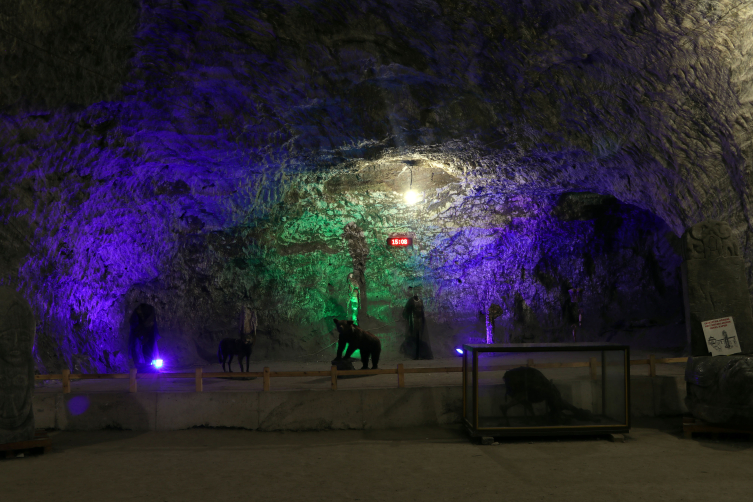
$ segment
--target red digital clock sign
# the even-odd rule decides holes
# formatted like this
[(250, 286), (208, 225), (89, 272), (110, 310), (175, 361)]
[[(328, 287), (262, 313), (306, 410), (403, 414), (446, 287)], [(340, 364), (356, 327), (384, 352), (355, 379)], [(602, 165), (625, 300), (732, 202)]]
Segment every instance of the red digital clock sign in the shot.
[(395, 247), (406, 247), (412, 245), (412, 237), (398, 236), (400, 237), (391, 237), (387, 239), (388, 246)]

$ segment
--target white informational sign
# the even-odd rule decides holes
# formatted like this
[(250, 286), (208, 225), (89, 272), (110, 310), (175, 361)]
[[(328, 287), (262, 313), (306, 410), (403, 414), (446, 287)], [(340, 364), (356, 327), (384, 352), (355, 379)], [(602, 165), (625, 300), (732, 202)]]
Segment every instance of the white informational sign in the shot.
[(713, 320), (703, 321), (702, 324), (707, 346), (712, 356), (729, 355), (742, 352), (733, 321), (731, 316)]

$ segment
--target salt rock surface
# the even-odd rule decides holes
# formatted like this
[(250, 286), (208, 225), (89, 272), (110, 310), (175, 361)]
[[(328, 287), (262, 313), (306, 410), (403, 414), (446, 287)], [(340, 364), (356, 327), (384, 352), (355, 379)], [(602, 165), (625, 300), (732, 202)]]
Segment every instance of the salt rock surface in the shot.
[[(680, 333), (676, 241), (683, 229), (705, 219), (724, 219), (741, 235), (741, 257), (751, 270), (753, 247), (749, 214), (753, 75), (752, 10), (732, 1), (468, 1), (265, 2), (263, 8), (229, 0), (173, 4), (118, 2), (108, 5), (10, 2), (2, 14), (19, 39), (0, 37), (0, 123), (0, 276), (20, 288), (41, 320), (36, 357), (41, 370), (113, 371), (126, 369), (127, 318), (138, 303), (152, 304), (164, 329), (161, 349), (182, 364), (197, 363), (232, 331), (241, 306), (250, 303), (259, 311), (258, 358), (312, 355), (332, 342), (331, 318), (344, 315), (343, 280), (354, 268), (343, 233), (347, 224), (358, 224), (370, 251), (364, 271), (370, 327), (380, 326), (385, 355), (397, 350), (404, 338), (399, 314), (409, 286), (421, 287), (435, 354), (449, 354), (454, 344), (486, 339), (484, 314), (493, 303), (504, 310), (493, 327), (495, 340), (564, 341), (569, 331), (567, 288), (585, 286), (583, 339), (637, 341), (672, 346)], [(414, 233), (419, 244), (411, 253), (393, 254), (382, 245), (391, 232)], [(408, 208), (401, 195), (412, 183), (423, 195), (423, 203)]]

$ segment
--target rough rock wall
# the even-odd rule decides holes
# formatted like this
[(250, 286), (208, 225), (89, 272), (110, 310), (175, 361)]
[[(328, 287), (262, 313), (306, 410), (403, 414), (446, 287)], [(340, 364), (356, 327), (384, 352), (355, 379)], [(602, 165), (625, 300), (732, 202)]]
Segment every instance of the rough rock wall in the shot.
[[(371, 251), (365, 275), (369, 288), (369, 311), (391, 347), (400, 342), (399, 313), (406, 286), (421, 285), (430, 316), (445, 323), (434, 328), (442, 347), (480, 335), (469, 314), (495, 299), (507, 312), (496, 324), (501, 336), (555, 339), (563, 335), (564, 287), (588, 283), (590, 336), (604, 340), (618, 326), (658, 323), (644, 294), (674, 311), (674, 259), (663, 236), (706, 218), (727, 219), (741, 234), (746, 262), (753, 262), (748, 209), (751, 145), (751, 7), (736, 1), (416, 1), (270, 1), (251, 5), (238, 1), (172, 1), (112, 2), (93, 11), (81, 2), (5, 2), (0, 13), (2, 135), (0, 141), (2, 278), (23, 291), (39, 315), (38, 355), (41, 366), (67, 365), (100, 370), (124, 367), (125, 320), (137, 303), (148, 301), (157, 308), (165, 344), (184, 364), (196, 360), (232, 329), (241, 302), (256, 301), (261, 312), (260, 358), (311, 354), (331, 342), (330, 316), (340, 315), (342, 280), (353, 267), (341, 233), (353, 221), (363, 230)], [(561, 216), (574, 192), (601, 194), (602, 217)], [(383, 237), (399, 231), (416, 233), (418, 247), (403, 253), (383, 247)], [(425, 199), (417, 207), (401, 204), (409, 173)], [(602, 221), (617, 216), (623, 223), (618, 231)], [(486, 273), (483, 287), (472, 282)]]

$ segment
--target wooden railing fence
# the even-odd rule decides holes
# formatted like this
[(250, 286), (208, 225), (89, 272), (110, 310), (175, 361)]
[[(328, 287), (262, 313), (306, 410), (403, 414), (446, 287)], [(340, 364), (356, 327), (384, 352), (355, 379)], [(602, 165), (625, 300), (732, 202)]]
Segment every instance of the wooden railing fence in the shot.
[[(136, 368), (125, 374), (72, 374), (66, 369), (60, 374), (43, 374), (35, 375), (35, 380), (62, 380), (62, 393), (71, 393), (71, 380), (129, 379), (129, 392), (136, 393), (138, 388), (137, 380), (164, 378), (195, 378), (195, 392), (203, 392), (203, 378), (263, 378), (263, 391), (270, 391), (270, 378), (287, 377), (331, 377), (331, 390), (337, 390), (337, 377), (353, 375), (397, 375), (398, 388), (405, 388), (405, 374), (446, 373), (462, 373), (462, 367), (405, 368), (401, 362), (395, 369), (339, 370), (333, 365), (329, 371), (271, 371), (268, 366), (259, 372), (242, 372), (236, 373), (214, 372), (203, 372), (203, 368), (196, 368), (194, 373), (137, 373)], [(527, 366), (537, 368), (568, 368), (589, 367), (591, 379), (598, 379), (598, 363), (596, 358), (591, 358), (589, 362), (561, 363), (544, 363), (534, 364), (532, 359), (527, 359)], [(687, 361), (687, 357), (667, 358), (656, 358), (652, 355), (647, 359), (630, 360), (630, 366), (649, 364), (649, 376), (656, 377), (656, 364), (682, 363)], [(479, 367), (483, 371), (496, 371), (513, 369), (521, 365), (510, 365), (486, 366)]]

